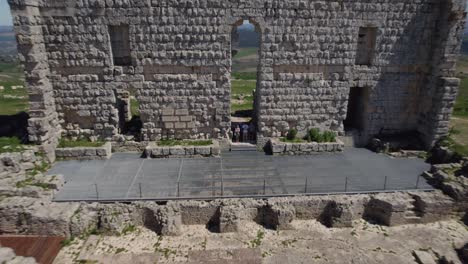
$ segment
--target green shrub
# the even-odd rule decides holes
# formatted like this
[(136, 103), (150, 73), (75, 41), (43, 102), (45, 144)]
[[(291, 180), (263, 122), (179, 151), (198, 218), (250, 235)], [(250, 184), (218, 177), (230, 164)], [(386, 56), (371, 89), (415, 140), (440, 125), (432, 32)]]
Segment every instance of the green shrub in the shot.
[(285, 137), (289, 140), (293, 140), (296, 139), (297, 135), (297, 129), (296, 129), (293, 128), (289, 130), (287, 134), (287, 137)]
[(329, 142), (336, 142), (336, 135), (334, 132), (330, 131), (326, 131), (322, 133), (321, 132), (318, 128), (313, 128), (309, 130), (309, 132), (306, 137), (307, 141), (312, 142), (322, 143)]
[(323, 134), (322, 139), (323, 137), (323, 142), (336, 142), (336, 136), (334, 132), (330, 131), (325, 131)]
[(307, 140), (313, 142), (322, 142), (322, 134), (321, 134), (319, 129), (317, 128), (313, 128), (309, 131)]

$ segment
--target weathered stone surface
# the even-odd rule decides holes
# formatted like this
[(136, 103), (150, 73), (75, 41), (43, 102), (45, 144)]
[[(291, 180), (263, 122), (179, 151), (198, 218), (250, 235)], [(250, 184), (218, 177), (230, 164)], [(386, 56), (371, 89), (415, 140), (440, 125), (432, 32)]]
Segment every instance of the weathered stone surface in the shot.
[[(236, 46), (236, 39), (231, 37), (232, 29), (247, 17), (261, 33), (259, 82), (255, 96), (258, 138), (281, 137), (291, 128), (297, 128), (302, 135), (307, 129), (315, 127), (343, 134), (351, 87), (366, 91), (360, 132), (366, 140), (379, 133), (397, 133), (416, 130), (428, 146), (447, 133), (450, 116), (460, 81), (455, 76), (455, 64), (462, 38), (466, 4), (464, 0), (444, 0), (439, 6), (432, 0), (411, 1), (407, 0), (370, 2), (362, 1), (345, 2), (295, 1), (211, 1), (207, 0), (183, 2), (175, 1), (27, 1), (9, 0), (16, 32), (21, 61), (25, 66), (31, 105), (29, 124), (29, 139), (45, 146), (54, 146), (61, 131), (69, 137), (96, 137), (109, 140), (122, 132), (121, 124), (128, 119), (128, 104), (123, 111), (119, 105), (123, 95), (133, 91), (140, 106), (142, 125), (141, 136), (144, 141), (158, 140), (164, 137), (193, 139), (226, 138), (230, 133), (231, 48)], [(125, 28), (120, 47), (112, 47), (112, 28)], [(334, 146), (317, 146), (318, 151), (331, 151)], [(363, 38), (372, 40), (368, 44)]]
[(277, 139), (271, 139), (268, 144), (271, 154), (276, 155), (304, 155), (322, 152), (340, 152), (344, 150), (344, 144), (341, 140), (337, 139), (337, 141), (333, 143), (318, 143), (314, 142), (298, 143), (288, 143), (282, 142)]
[(206, 157), (219, 156), (220, 152), (221, 152), (219, 142), (214, 139), (212, 144), (208, 146), (178, 146), (164, 147), (158, 146), (156, 142), (150, 142), (145, 150), (145, 156), (149, 158), (169, 158), (192, 157)]
[(70, 219), (80, 205), (76, 203), (55, 203), (33, 198), (14, 197), (12, 198), (6, 198), (0, 202), (0, 211), (2, 215), (0, 219), (0, 232), (2, 233), (47, 235), (54, 236), (61, 236), (70, 237)]
[(0, 248), (0, 260), (5, 264), (35, 264), (37, 263), (35, 259), (31, 257), (27, 257), (17, 256), (11, 248), (1, 247)]
[(236, 232), (239, 230), (240, 220), (239, 213), (242, 209), (236, 206), (223, 206), (220, 210), (219, 231), (222, 233)]
[(56, 148), (55, 153), (56, 157), (66, 159), (76, 159), (80, 160), (97, 159), (109, 159), (112, 155), (112, 142), (106, 142), (103, 146), (99, 147), (87, 147), (65, 148)]
[(434, 259), (434, 258), (429, 252), (425, 251), (418, 250), (414, 250), (413, 253), (417, 263), (420, 264), (436, 264), (436, 262)]

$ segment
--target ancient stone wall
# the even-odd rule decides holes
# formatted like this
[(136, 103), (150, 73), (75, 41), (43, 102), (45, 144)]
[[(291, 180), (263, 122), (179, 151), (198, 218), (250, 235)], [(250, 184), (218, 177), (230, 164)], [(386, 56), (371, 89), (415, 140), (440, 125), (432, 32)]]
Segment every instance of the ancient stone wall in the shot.
[[(13, 12), (20, 50), (24, 56), (32, 104), (31, 139), (41, 143), (54, 133), (58, 122), (68, 135), (96, 136), (110, 140), (119, 133), (118, 90), (134, 90), (140, 105), (143, 140), (156, 140), (162, 138), (227, 138), (230, 127), (231, 32), (236, 23), (248, 18), (255, 25), (261, 36), (259, 75), (256, 98), (256, 118), (259, 138), (283, 136), (293, 126), (302, 132), (312, 127), (344, 133), (343, 122), (346, 117), (350, 87), (366, 89), (361, 134), (367, 137), (380, 133), (396, 133), (406, 131), (419, 131), (428, 145), (446, 132), (459, 81), (454, 78), (455, 61), (461, 41), (465, 6), (464, 0), (382, 0), (376, 1), (354, 0), (321, 1), (317, 0), (103, 0), (8, 0)], [(128, 32), (128, 38), (120, 36), (114, 42), (129, 40), (131, 62), (118, 66), (113, 56), (110, 33), (112, 26), (124, 27), (118, 32)], [(115, 56), (126, 52), (127, 47), (122, 47)]]

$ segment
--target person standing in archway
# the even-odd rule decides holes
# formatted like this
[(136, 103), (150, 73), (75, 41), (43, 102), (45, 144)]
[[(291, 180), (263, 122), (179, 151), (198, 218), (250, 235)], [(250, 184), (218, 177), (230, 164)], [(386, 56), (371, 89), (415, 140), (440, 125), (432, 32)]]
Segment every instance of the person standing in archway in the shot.
[(248, 136), (249, 134), (249, 126), (245, 122), (242, 126), (242, 142), (248, 142), (249, 138)]
[(238, 142), (240, 141), (241, 131), (240, 127), (241, 126), (237, 125), (234, 131), (234, 133), (235, 141)]

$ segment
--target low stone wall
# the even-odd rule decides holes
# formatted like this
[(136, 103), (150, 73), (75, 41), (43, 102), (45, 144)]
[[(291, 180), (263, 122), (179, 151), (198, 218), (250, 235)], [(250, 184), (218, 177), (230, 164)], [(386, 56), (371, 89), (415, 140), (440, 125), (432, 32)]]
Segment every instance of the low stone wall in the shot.
[(270, 139), (269, 143), (270, 147), (271, 154), (276, 155), (305, 155), (317, 153), (328, 152), (340, 152), (344, 150), (344, 143), (337, 138), (336, 142), (330, 143), (304, 142), (305, 143), (290, 143), (282, 142), (278, 139)]
[(390, 226), (414, 223), (425, 223), (449, 219), (455, 202), (437, 190), (433, 192), (410, 192), (352, 195), (311, 196), (262, 199), (229, 199), (209, 201), (170, 201), (162, 205), (155, 202), (146, 201), (108, 204), (92, 203), (57, 203), (22, 197), (11, 197), (0, 201), (0, 210), (3, 216), (0, 220), (0, 233), (73, 236), (79, 235), (93, 229), (110, 234), (118, 234), (130, 225), (143, 226), (162, 235), (180, 235), (183, 229), (181, 225), (204, 225), (213, 232), (236, 232), (243, 221), (254, 221), (266, 227), (278, 230), (293, 229), (293, 220), (317, 220), (327, 227), (351, 227), (354, 220), (363, 218), (371, 222)]
[(88, 160), (97, 159), (109, 159), (112, 155), (112, 146), (111, 142), (106, 142), (103, 146), (97, 147), (86, 147), (64, 148), (56, 148), (55, 153), (57, 158), (68, 159)]
[(169, 147), (165, 146), (158, 146), (156, 142), (150, 142), (146, 148), (145, 153), (146, 157), (151, 158), (169, 158), (192, 157), (208, 157), (219, 156), (220, 152), (220, 147), (219, 142), (213, 140), (213, 144), (206, 146), (173, 146)]

